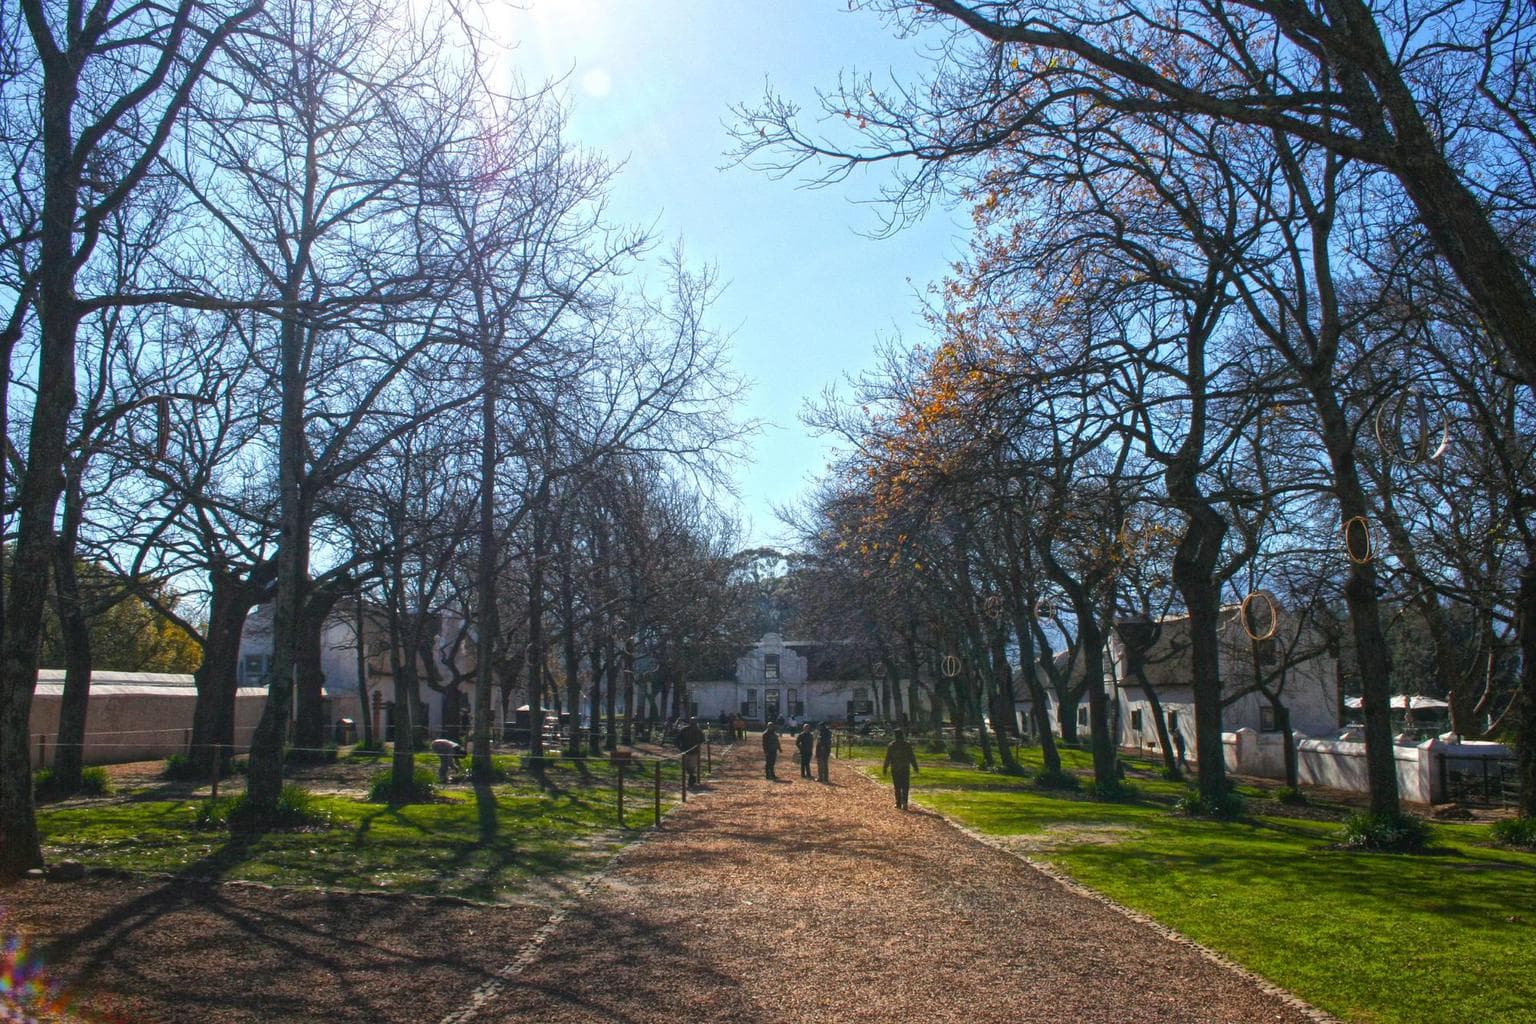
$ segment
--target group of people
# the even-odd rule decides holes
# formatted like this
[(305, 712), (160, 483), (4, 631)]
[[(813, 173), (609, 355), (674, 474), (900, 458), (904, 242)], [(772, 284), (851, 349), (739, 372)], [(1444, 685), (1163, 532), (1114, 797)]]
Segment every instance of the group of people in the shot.
[[(801, 728), (794, 741), (798, 755), (802, 778), (812, 779), (811, 764), (813, 757), (817, 764), (816, 780), (825, 783), (829, 782), (829, 762), (832, 754), (833, 734), (829, 724), (822, 722), (818, 730), (808, 721)], [(777, 723), (770, 721), (765, 728), (762, 738), (766, 779), (777, 780), (776, 767), (780, 746), (780, 736)]]
[[(814, 756), (817, 766), (815, 780), (829, 783), (829, 761), (832, 753), (833, 737), (830, 725), (822, 722), (818, 729), (806, 722), (794, 737), (802, 778), (812, 779), (811, 762)], [(919, 770), (915, 751), (902, 729), (897, 729), (887, 748), (881, 774), (891, 776), (894, 785), (896, 805), (899, 809), (907, 809), (911, 774)], [(777, 780), (776, 765), (780, 750), (780, 736), (776, 722), (769, 722), (762, 735), (766, 779)]]

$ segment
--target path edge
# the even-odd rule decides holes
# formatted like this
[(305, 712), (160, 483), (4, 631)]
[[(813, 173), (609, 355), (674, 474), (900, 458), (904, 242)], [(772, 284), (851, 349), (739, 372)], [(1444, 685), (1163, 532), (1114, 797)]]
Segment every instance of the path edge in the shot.
[[(601, 868), (583, 878), (564, 895), (546, 920), (522, 945), (515, 956), (492, 976), (475, 988), (461, 1005), (440, 1019), (439, 1024), (468, 1024), (478, 1016), (484, 1008), (504, 992), (508, 984), (536, 960), (543, 946), (573, 911), (620, 867), (631, 851), (639, 848), (661, 833), (659, 826), (646, 829), (616, 852)], [(685, 802), (675, 802), (663, 816), (663, 822), (687, 806)], [(734, 743), (722, 751), (721, 762), (724, 754), (736, 749)]]

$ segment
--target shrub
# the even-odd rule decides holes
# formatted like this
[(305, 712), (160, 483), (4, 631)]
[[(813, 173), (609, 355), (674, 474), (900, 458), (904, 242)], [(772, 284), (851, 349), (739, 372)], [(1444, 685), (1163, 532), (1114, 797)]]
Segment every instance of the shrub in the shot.
[(87, 766), (82, 769), (80, 786), (71, 792), (64, 792), (58, 785), (52, 768), (39, 769), (33, 776), (35, 798), (40, 801), (54, 800), (76, 795), (87, 796), (104, 796), (111, 792), (110, 778), (102, 766)]
[(186, 755), (177, 753), (167, 757), (162, 772), (162, 776), (167, 779), (180, 781), (199, 780), (203, 778), (206, 773), (196, 767)]
[(1178, 798), (1173, 805), (1174, 813), (1192, 817), (1226, 820), (1232, 820), (1242, 817), (1246, 811), (1246, 804), (1242, 796), (1230, 790), (1218, 798), (1208, 799), (1197, 791), (1192, 791)]
[(1494, 840), (1501, 844), (1514, 847), (1521, 847), (1536, 850), (1536, 818), (1508, 818), (1494, 823), (1491, 829)]
[(235, 832), (297, 831), (329, 827), (333, 822), (331, 815), (320, 809), (313, 794), (296, 785), (287, 785), (281, 790), (276, 806), (270, 813), (263, 813), (243, 794), (206, 801), (200, 807), (196, 821), (200, 828), (227, 828)]
[(1080, 788), (1081, 781), (1075, 774), (1065, 771), (1052, 771), (1048, 769), (1042, 769), (1034, 775), (1034, 784), (1042, 789), (1068, 791), (1074, 791)]
[(80, 792), (85, 795), (96, 796), (108, 795), (112, 789), (110, 779), (104, 767), (100, 766), (89, 766), (82, 769)]
[(434, 798), (435, 788), (435, 777), (433, 771), (429, 768), (419, 766), (414, 769), (408, 787), (408, 792), (402, 795), (396, 792), (394, 784), (394, 774), (392, 769), (385, 769), (371, 776), (367, 801), (373, 803), (401, 804), (430, 802)]
[(1295, 806), (1305, 806), (1309, 802), (1305, 793), (1299, 789), (1288, 787), (1277, 790), (1276, 797), (1277, 801), (1284, 804)]
[(1410, 815), (1377, 815), (1361, 812), (1347, 818), (1338, 846), (1348, 849), (1383, 852), (1417, 852), (1427, 847), (1430, 836), (1429, 827), (1423, 819)]
[(1095, 781), (1093, 788), (1094, 795), (1099, 799), (1113, 801), (1134, 801), (1138, 795), (1136, 788), (1118, 777)]

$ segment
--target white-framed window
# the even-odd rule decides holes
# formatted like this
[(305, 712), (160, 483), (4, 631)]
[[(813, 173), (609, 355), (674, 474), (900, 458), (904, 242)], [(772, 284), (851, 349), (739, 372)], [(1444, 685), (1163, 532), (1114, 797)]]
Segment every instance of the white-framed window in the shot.
[(1080, 706), (1077, 713), (1078, 725), (1081, 727), (1088, 727), (1089, 723), (1089, 709), (1085, 706)]
[(1179, 716), (1177, 710), (1172, 710), (1167, 713), (1167, 725), (1170, 732), (1179, 732)]
[(1278, 719), (1275, 708), (1271, 705), (1265, 704), (1259, 707), (1260, 731), (1268, 733), (1280, 731)]
[(1140, 732), (1143, 728), (1143, 718), (1142, 709), (1137, 708), (1131, 710), (1131, 727), (1133, 731)]
[(780, 655), (776, 654), (766, 654), (764, 657), (764, 678), (767, 680), (776, 680), (780, 678)]

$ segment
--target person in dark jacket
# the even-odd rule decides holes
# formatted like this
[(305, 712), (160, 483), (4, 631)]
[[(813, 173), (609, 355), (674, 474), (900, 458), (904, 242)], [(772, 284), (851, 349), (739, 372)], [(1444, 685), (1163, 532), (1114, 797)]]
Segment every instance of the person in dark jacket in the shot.
[(762, 742), (765, 764), (765, 774), (767, 779), (776, 781), (775, 767), (779, 752), (779, 736), (775, 722), (769, 721), (765, 727), (762, 737)]
[(823, 721), (818, 732), (815, 748), (815, 755), (817, 763), (817, 780), (824, 783), (829, 782), (829, 760), (831, 756), (833, 743), (833, 734), (829, 725)]
[(699, 784), (699, 770), (702, 748), (705, 741), (704, 732), (695, 719), (690, 718), (677, 735), (676, 742), (682, 756), (682, 762), (687, 778), (687, 785), (691, 788), (696, 788)]
[(913, 747), (905, 738), (904, 730), (898, 728), (894, 734), (894, 738), (888, 745), (882, 769), (882, 774), (890, 774), (894, 783), (896, 806), (900, 809), (907, 809), (910, 784), (910, 773), (919, 771), (918, 764)]
[(805, 779), (812, 779), (811, 766), (814, 747), (814, 736), (811, 723), (806, 722), (795, 739), (800, 765), (801, 777)]

